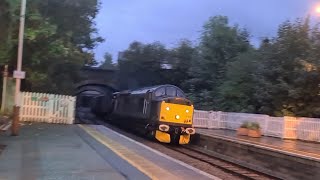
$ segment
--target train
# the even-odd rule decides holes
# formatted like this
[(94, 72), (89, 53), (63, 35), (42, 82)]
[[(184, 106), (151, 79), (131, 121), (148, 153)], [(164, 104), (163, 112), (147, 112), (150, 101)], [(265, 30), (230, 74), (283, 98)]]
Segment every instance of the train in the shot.
[(104, 114), (110, 122), (133, 129), (142, 133), (146, 136), (154, 139), (162, 143), (183, 144), (189, 144), (191, 136), (195, 134), (195, 129), (193, 126), (193, 121), (194, 107), (192, 102), (188, 99), (183, 91), (176, 86), (168, 84), (140, 88), (132, 90), (126, 90), (113, 93), (112, 102), (108, 109), (102, 109), (98, 102), (103, 102), (105, 98), (103, 97), (96, 97), (92, 104), (92, 111), (97, 114)]

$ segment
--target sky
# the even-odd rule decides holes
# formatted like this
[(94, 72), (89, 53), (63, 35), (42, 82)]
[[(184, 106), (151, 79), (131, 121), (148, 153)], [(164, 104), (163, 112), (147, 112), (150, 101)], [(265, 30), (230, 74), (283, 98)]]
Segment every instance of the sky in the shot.
[(295, 20), (296, 18), (305, 17), (311, 15), (312, 22), (320, 22), (320, 15), (316, 15), (315, 10), (315, 5), (320, 4), (320, 0), (99, 0), (102, 2), (99, 13), (95, 19), (97, 27), (99, 31), (99, 35), (105, 38), (105, 42), (97, 46), (95, 50), (95, 56), (98, 61), (102, 61), (104, 53), (109, 51), (113, 56), (113, 61), (116, 62), (119, 51), (127, 49), (130, 43), (136, 40), (145, 43), (151, 43), (158, 40), (169, 48), (174, 47), (180, 40), (185, 38), (197, 42), (204, 24), (211, 16), (220, 15), (228, 16), (231, 25), (236, 23), (250, 31), (252, 44), (258, 46), (263, 37), (272, 37), (276, 35), (278, 26), (283, 22), (287, 20)]

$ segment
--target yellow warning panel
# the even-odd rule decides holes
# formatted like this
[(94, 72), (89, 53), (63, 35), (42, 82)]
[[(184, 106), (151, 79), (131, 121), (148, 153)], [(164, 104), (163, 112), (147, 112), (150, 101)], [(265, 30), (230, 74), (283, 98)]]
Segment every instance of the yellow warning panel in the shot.
[(170, 134), (163, 132), (162, 132), (158, 130), (156, 130), (155, 138), (159, 141), (165, 143), (170, 143), (171, 139), (170, 141)]
[(181, 124), (192, 125), (193, 121), (193, 115), (194, 107), (192, 106), (183, 105), (171, 103), (162, 102), (161, 104), (160, 115), (160, 120), (161, 122), (165, 122)]
[(82, 129), (90, 135), (99, 142), (104, 145), (111, 150), (120, 157), (125, 160), (130, 164), (146, 175), (150, 177), (152, 179), (158, 180), (159, 179), (171, 179), (181, 179), (178, 177), (166, 170), (157, 165), (156, 166), (156, 162), (152, 162), (140, 155), (129, 149), (125, 146), (120, 143), (122, 142), (116, 142), (106, 136), (95, 129), (91, 127), (83, 125), (79, 125)]
[(179, 144), (188, 144), (190, 140), (190, 135), (188, 134), (184, 134), (186, 135), (180, 135)]

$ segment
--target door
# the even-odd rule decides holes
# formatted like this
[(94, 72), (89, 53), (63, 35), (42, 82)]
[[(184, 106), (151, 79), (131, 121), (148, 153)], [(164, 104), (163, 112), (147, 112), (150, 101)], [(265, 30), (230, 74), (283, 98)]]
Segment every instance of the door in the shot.
[(151, 101), (152, 93), (148, 91), (145, 95), (143, 109), (143, 113), (144, 117), (148, 117), (150, 112), (150, 105)]

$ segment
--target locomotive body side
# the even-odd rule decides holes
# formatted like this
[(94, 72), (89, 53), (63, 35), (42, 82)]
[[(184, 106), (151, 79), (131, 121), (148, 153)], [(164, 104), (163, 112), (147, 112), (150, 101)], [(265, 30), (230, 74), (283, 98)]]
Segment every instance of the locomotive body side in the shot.
[(138, 90), (116, 93), (114, 100), (114, 108), (112, 114), (114, 121), (120, 125), (135, 129), (164, 143), (169, 143), (188, 144), (190, 140), (190, 135), (194, 134), (196, 130), (192, 127), (193, 119), (193, 111), (194, 111), (192, 103), (187, 99), (179, 88), (171, 85), (162, 85), (156, 87), (146, 88)]

